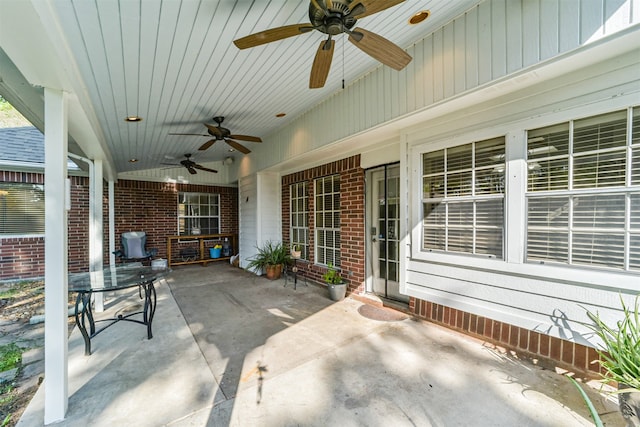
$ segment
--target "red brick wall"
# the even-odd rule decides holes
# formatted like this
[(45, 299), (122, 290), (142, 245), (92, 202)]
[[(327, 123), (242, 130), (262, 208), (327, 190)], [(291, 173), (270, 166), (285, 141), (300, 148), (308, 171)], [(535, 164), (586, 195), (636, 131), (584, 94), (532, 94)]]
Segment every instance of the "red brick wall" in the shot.
[[(166, 236), (177, 234), (177, 209), (179, 192), (195, 192), (220, 194), (221, 219), (220, 228), (220, 233), (238, 233), (238, 193), (237, 188), (199, 185), (120, 180), (115, 187), (115, 232), (117, 243), (121, 233), (132, 231), (145, 231), (147, 235), (147, 248), (158, 248), (158, 257), (166, 258)], [(105, 233), (108, 233), (108, 207), (106, 198), (108, 194), (105, 188), (105, 199), (104, 203)], [(105, 249), (105, 263), (108, 258), (108, 245)]]
[(87, 177), (71, 177), (71, 209), (68, 213), (68, 266), (69, 272), (79, 272), (87, 270), (89, 261), (89, 181)]
[(314, 242), (314, 179), (335, 174), (340, 174), (341, 234), (341, 268), (343, 277), (349, 282), (348, 293), (364, 291), (365, 280), (364, 215), (365, 210), (364, 199), (364, 171), (360, 166), (360, 155), (351, 157), (288, 175), (282, 177), (282, 198), (283, 242), (289, 242), (290, 226), (289, 185), (300, 182), (307, 181), (307, 187), (309, 191), (309, 212), (310, 258), (309, 262), (298, 261), (299, 274), (317, 282), (322, 282), (322, 277), (327, 267), (315, 265), (313, 252)]
[[(115, 186), (115, 227), (117, 246), (119, 246), (119, 234), (127, 231), (144, 230), (148, 235), (148, 247), (159, 249), (158, 256), (166, 257), (166, 236), (176, 234), (177, 230), (177, 199), (179, 191), (220, 193), (221, 213), (221, 232), (238, 234), (238, 188), (120, 180)], [(15, 238), (0, 238), (0, 280), (6, 280), (44, 277), (44, 237), (17, 237)], [(68, 267), (70, 272), (86, 271), (88, 267), (89, 190), (87, 177), (71, 177), (71, 209), (68, 215)], [(6, 172), (0, 171), (0, 181), (43, 184), (43, 175), (35, 173)], [(103, 192), (103, 219), (105, 248), (104, 249), (104, 262), (108, 263), (109, 258), (108, 245), (108, 190), (106, 183)]]

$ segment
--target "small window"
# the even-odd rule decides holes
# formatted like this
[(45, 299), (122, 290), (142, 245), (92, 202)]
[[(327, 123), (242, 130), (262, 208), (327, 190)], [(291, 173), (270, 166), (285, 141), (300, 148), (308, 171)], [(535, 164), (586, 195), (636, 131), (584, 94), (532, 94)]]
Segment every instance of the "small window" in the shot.
[(0, 185), (0, 235), (33, 235), (44, 234), (45, 209), (44, 192), (44, 186), (37, 184), (14, 183), (2, 182)]
[(636, 108), (628, 121), (628, 110), (621, 111), (528, 131), (527, 144), (528, 184), (527, 201), (527, 232), (526, 259), (530, 262), (550, 262), (627, 270), (640, 270), (640, 110)]
[(220, 234), (220, 207), (218, 194), (203, 193), (179, 192), (178, 217), (178, 227), (179, 235)]
[(326, 265), (331, 264), (337, 267), (340, 265), (340, 176), (337, 175), (320, 178), (315, 180), (315, 259), (316, 263)]
[(422, 250), (427, 251), (437, 251), (473, 254), (503, 259), (505, 144), (504, 137), (471, 143), (422, 154), (423, 215), (422, 228)]
[(309, 260), (309, 229), (308, 186), (307, 182), (301, 182), (290, 185), (290, 241), (291, 245), (296, 245), (300, 250), (302, 259)]

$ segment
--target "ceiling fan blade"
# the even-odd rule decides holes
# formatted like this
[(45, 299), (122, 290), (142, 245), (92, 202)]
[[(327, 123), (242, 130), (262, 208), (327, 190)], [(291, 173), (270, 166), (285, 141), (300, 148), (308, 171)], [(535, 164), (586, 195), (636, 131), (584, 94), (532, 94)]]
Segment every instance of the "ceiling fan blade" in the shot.
[(197, 171), (191, 166), (185, 166), (189, 173), (192, 174), (197, 174)]
[(212, 146), (217, 140), (218, 139), (211, 139), (205, 143), (200, 147), (199, 148), (200, 151), (202, 151), (206, 150)]
[(360, 28), (356, 28), (350, 32), (349, 41), (364, 52), (386, 65), (397, 70), (401, 70), (412, 60), (411, 56), (398, 46), (383, 37), (376, 34)]
[(397, 5), (405, 1), (406, 0), (356, 0), (350, 4), (350, 9), (351, 13), (356, 19), (360, 19)]
[(233, 148), (238, 151), (243, 153), (244, 154), (249, 154), (251, 151), (237, 142), (230, 139), (225, 139), (225, 142), (231, 146)]
[(309, 84), (309, 88), (320, 88), (324, 86), (331, 66), (335, 44), (332, 39), (330, 39), (321, 42), (317, 51), (311, 71)]
[(229, 135), (230, 138), (237, 139), (245, 141), (255, 142), (260, 143), (262, 142), (261, 138), (253, 136), (242, 135), (238, 135), (234, 134), (235, 135)]
[(314, 27), (309, 24), (294, 24), (292, 25), (284, 26), (270, 29), (243, 37), (232, 42), (240, 49), (245, 49), (280, 40), (312, 31)]
[(209, 135), (203, 134), (185, 133), (168, 133), (168, 135), (179, 135), (196, 136), (211, 136)]
[(219, 127), (211, 125), (204, 123), (206, 124), (204, 124), (211, 133), (211, 134), (216, 136), (218, 138), (222, 138), (223, 136), (222, 132)]
[(201, 166), (202, 165), (194, 164), (193, 167), (194, 168), (201, 170), (210, 172), (214, 173), (218, 173), (218, 171), (216, 170)]

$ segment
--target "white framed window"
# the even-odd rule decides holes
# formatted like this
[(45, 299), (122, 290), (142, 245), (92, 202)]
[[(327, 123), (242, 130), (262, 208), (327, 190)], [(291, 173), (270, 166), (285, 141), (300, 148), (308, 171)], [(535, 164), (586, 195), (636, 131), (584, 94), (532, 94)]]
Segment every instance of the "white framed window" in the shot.
[(220, 234), (220, 199), (218, 194), (187, 192), (180, 192), (178, 206), (178, 231), (179, 235)]
[(635, 108), (572, 121), (547, 127), (529, 130), (527, 134), (527, 212), (526, 261), (532, 263), (553, 263), (621, 270), (640, 270), (640, 108)]
[(505, 137), (499, 137), (424, 153), (422, 155), (422, 226), (421, 247), (423, 251), (461, 253), (483, 256), (500, 259), (504, 258), (504, 232), (505, 216), (504, 211), (505, 175)]
[(33, 235), (37, 235), (44, 234), (45, 230), (44, 224), (45, 216), (44, 185), (38, 184), (15, 183), (7, 182), (0, 182), (0, 236)]
[(290, 241), (291, 245), (297, 245), (300, 249), (302, 259), (309, 260), (309, 223), (308, 182), (304, 182), (294, 183), (289, 186), (290, 196)]
[(315, 184), (315, 262), (318, 264), (340, 266), (340, 175), (333, 175), (316, 179)]

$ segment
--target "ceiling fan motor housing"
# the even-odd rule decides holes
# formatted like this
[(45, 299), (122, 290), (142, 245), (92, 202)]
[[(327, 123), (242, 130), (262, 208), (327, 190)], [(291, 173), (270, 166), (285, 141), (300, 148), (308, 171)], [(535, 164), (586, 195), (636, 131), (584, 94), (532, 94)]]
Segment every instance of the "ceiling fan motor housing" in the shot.
[(208, 129), (209, 134), (214, 137), (218, 140), (221, 140), (230, 136), (230, 130), (219, 126), (218, 127), (220, 134), (217, 134)]
[(221, 125), (224, 120), (224, 116), (217, 116), (212, 119), (217, 123), (217, 129), (218, 127), (220, 134), (212, 132), (209, 128), (208, 132), (211, 136), (215, 137), (218, 140), (223, 140), (224, 138), (228, 138), (231, 134), (229, 129), (225, 128), (224, 129)]
[(314, 2), (310, 2), (309, 13), (310, 23), (319, 31), (332, 36), (343, 33), (347, 29), (351, 29), (355, 24), (357, 20), (349, 15), (350, 10), (348, 5), (353, 1), (349, 0), (334, 0), (332, 3), (331, 8), (328, 8), (328, 14), (325, 14), (324, 10), (315, 7)]

